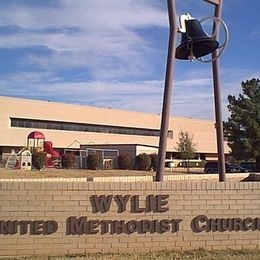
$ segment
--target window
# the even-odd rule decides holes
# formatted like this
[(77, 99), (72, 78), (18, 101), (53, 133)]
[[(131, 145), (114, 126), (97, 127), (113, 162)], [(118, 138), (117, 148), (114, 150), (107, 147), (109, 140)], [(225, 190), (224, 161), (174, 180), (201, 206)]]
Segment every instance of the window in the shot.
[[(66, 122), (57, 121), (41, 120), (34, 119), (14, 118), (10, 118), (11, 122), (11, 127), (33, 128), (42, 129), (58, 130), (69, 131), (92, 132), (99, 133), (108, 133), (124, 135), (129, 135), (152, 136), (160, 136), (160, 130), (154, 129), (150, 129), (130, 127), (125, 127), (106, 125), (86, 124), (82, 123)], [(172, 131), (168, 131), (168, 137), (171, 138), (173, 137)]]

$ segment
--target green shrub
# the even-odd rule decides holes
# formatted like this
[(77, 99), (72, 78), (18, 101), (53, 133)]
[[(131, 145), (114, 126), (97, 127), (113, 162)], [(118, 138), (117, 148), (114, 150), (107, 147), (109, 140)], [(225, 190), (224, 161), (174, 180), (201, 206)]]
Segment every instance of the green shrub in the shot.
[(150, 154), (151, 161), (150, 170), (156, 171), (157, 163), (157, 154), (153, 153), (155, 154)]
[(100, 161), (101, 163), (101, 158), (96, 154), (89, 154), (87, 157), (87, 168), (91, 170), (97, 170), (99, 167)]
[(144, 153), (140, 154), (136, 157), (136, 166), (137, 170), (141, 170), (146, 171), (150, 170), (151, 162), (151, 158), (148, 154)]
[(64, 153), (62, 156), (61, 161), (62, 167), (66, 169), (73, 168), (71, 167), (75, 164), (76, 158), (74, 153)]
[(123, 169), (125, 170), (130, 169), (133, 161), (133, 159), (131, 155), (126, 153), (127, 154), (120, 154), (118, 157), (118, 167), (119, 169)]
[(45, 166), (47, 158), (47, 157), (46, 153), (39, 151), (33, 151), (32, 156), (32, 164), (33, 168), (38, 169), (36, 170), (40, 170)]

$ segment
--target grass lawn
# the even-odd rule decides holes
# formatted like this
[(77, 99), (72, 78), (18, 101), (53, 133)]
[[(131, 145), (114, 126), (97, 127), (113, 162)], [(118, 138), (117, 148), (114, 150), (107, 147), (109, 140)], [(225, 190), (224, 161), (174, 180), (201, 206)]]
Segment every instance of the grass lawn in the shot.
[(84, 177), (101, 176), (99, 177), (110, 176), (151, 176), (155, 174), (154, 172), (143, 171), (127, 170), (97, 170), (73, 169), (65, 170), (67, 169), (61, 169), (47, 168), (39, 171), (35, 170), (30, 171), (14, 169), (10, 169), (0, 168), (0, 179), (7, 178), (49, 178), (53, 177), (60, 178), (73, 178)]
[[(70, 169), (68, 170), (64, 169), (46, 168), (40, 171), (34, 170), (30, 171), (14, 169), (10, 169), (0, 168), (0, 179), (33, 178), (49, 178), (53, 177), (60, 178), (71, 178), (101, 176), (99, 177), (110, 176), (151, 176), (155, 175), (155, 172), (149, 171), (125, 170), (97, 170), (75, 169)], [(186, 174), (188, 170), (180, 168), (176, 168), (173, 172), (166, 171), (164, 175), (171, 174)], [(203, 173), (203, 169), (193, 169), (190, 173)]]
[(205, 260), (250, 260), (260, 260), (260, 250), (230, 250), (216, 251), (196, 250), (193, 251), (183, 251), (185, 252), (168, 251), (154, 252), (143, 254), (88, 254), (83, 256), (79, 256), (74, 255), (70, 256), (42, 257), (30, 257), (8, 258), (0, 258), (1, 259), (21, 259), (52, 260), (68, 260), (70, 259), (81, 260), (85, 259), (90, 260), (156, 260), (172, 260), (176, 259), (181, 260), (192, 260), (196, 259)]
[[(98, 170), (76, 169), (70, 169), (68, 170), (64, 169), (46, 168), (39, 171), (35, 170), (27, 171), (25, 170), (0, 168), (0, 179), (31, 179), (38, 178), (36, 179), (43, 178), (73, 178), (96, 177), (100, 177), (123, 176), (155, 176), (156, 173), (152, 171), (125, 170), (118, 170), (120, 169), (112, 170)], [(167, 168), (163, 175), (193, 175), (195, 180), (197, 175), (202, 175), (205, 180), (209, 180), (206, 174), (204, 174), (203, 169), (198, 168), (194, 168), (190, 169), (190, 173), (187, 173), (187, 168), (174, 168), (171, 173)], [(240, 177), (232, 176), (232, 174), (227, 174), (227, 181), (240, 181), (246, 177), (247, 177), (248, 173), (246, 173), (245, 176)], [(211, 180), (218, 181), (218, 176), (216, 173), (215, 176), (217, 178)]]

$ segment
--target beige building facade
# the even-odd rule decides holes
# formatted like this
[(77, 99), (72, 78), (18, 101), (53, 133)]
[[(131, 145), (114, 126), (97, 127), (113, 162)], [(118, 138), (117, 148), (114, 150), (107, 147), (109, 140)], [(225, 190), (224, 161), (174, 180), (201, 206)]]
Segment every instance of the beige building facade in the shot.
[[(159, 142), (160, 126), (160, 115), (139, 112), (135, 112), (106, 108), (102, 108), (61, 103), (6, 97), (1, 96), (0, 99), (0, 155), (2, 156), (14, 149), (18, 150), (23, 147), (27, 147), (27, 136), (34, 131), (39, 131), (44, 134), (46, 141), (51, 141), (54, 148), (60, 151), (67, 148), (75, 149), (79, 149), (81, 145), (88, 146), (106, 146), (110, 148), (121, 146), (128, 147), (137, 146), (143, 149), (134, 149), (138, 152), (139, 150), (143, 152), (157, 151)], [(194, 141), (197, 145), (197, 156), (203, 159), (213, 159), (217, 157), (217, 148), (215, 128), (213, 121), (202, 120), (176, 117), (170, 117), (167, 145), (167, 157), (169, 158), (175, 155), (176, 145), (180, 131), (188, 131), (193, 134)], [(228, 147), (225, 143), (225, 153), (228, 154)]]

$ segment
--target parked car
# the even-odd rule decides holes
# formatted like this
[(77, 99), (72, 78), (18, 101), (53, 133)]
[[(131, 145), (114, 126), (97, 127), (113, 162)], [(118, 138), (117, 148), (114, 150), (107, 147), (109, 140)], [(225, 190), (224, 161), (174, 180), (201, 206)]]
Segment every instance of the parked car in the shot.
[(174, 162), (172, 161), (166, 161), (165, 163), (165, 167), (168, 168), (172, 168), (176, 167)]
[[(218, 162), (216, 161), (209, 161), (211, 162), (206, 162), (204, 169), (204, 172), (208, 174), (213, 173), (218, 173)], [(228, 163), (225, 163), (226, 171), (227, 173), (242, 172), (248, 172), (247, 170), (242, 167), (241, 166)]]
[(255, 172), (256, 170), (256, 163), (254, 162), (241, 162), (240, 165), (242, 167), (250, 172)]

